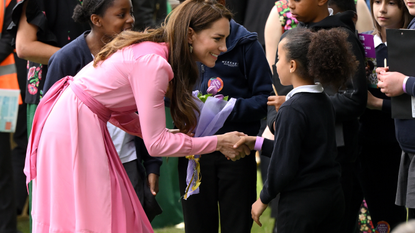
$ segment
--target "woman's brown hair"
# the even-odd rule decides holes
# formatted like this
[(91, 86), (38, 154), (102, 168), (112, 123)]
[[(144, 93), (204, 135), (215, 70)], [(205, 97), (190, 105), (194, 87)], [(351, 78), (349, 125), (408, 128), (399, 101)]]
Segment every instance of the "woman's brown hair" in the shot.
[(192, 57), (188, 43), (189, 27), (196, 33), (211, 27), (213, 23), (222, 18), (227, 18), (229, 21), (232, 17), (231, 12), (222, 5), (213, 0), (186, 0), (178, 6), (170, 13), (161, 27), (157, 29), (148, 30), (144, 32), (125, 31), (121, 33), (103, 48), (94, 60), (94, 66), (103, 61), (118, 50), (130, 45), (144, 41), (165, 42), (169, 45), (169, 56), (168, 61), (172, 68), (175, 77), (169, 82), (169, 88), (172, 92), (170, 105), (172, 118), (176, 127), (185, 133), (192, 132), (197, 124), (197, 119), (196, 112), (199, 111), (192, 97), (192, 90), (198, 78), (198, 69), (196, 63)]
[[(404, 0), (392, 0), (397, 4), (398, 8), (402, 11), (402, 24), (401, 28), (407, 28), (413, 17), (409, 12), (406, 6), (405, 5)], [(376, 0), (370, 0), (371, 12), (371, 13), (375, 28), (374, 27), (373, 35), (377, 35), (381, 38), (382, 42), (384, 39), (380, 33), (382, 28), (377, 22), (373, 13), (373, 5)], [(388, 1), (390, 0), (386, 0)]]

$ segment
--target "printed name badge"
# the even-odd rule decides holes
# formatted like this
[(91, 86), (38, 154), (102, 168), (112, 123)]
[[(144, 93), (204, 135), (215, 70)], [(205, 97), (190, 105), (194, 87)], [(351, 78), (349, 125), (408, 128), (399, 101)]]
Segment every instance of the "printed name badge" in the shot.
[(375, 233), (390, 233), (390, 225), (385, 221), (381, 221), (377, 223), (377, 227)]
[(215, 92), (218, 92), (222, 90), (224, 86), (223, 80), (219, 77), (212, 77), (208, 82), (208, 87), (214, 87), (217, 91)]

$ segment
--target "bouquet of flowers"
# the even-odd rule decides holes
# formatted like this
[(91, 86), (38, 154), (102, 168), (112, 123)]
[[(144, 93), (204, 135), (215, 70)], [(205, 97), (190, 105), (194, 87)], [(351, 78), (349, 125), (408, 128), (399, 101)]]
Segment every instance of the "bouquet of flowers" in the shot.
[[(196, 127), (194, 137), (210, 136), (213, 135), (221, 128), (233, 109), (236, 102), (236, 98), (231, 98), (230, 100), (222, 95), (216, 95), (219, 88), (213, 81), (207, 91), (209, 94), (203, 95), (198, 91), (194, 91), (193, 95), (196, 99), (200, 112), (198, 119), (198, 123)], [(201, 155), (191, 155), (186, 157), (189, 159), (186, 181), (187, 185), (184, 196), (185, 201), (190, 195), (199, 193), (199, 188), (201, 181), (199, 160)]]

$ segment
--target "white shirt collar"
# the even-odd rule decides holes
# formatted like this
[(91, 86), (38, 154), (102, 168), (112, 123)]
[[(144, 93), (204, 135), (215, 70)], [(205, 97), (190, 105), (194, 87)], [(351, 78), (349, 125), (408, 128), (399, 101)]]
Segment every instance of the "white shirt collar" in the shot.
[(294, 94), (302, 92), (313, 93), (321, 93), (325, 90), (324, 89), (321, 84), (317, 83), (319, 84), (311, 85), (305, 85), (297, 87), (290, 91), (286, 96), (286, 101), (290, 99)]
[[(374, 46), (375, 48), (379, 46), (379, 45), (383, 43), (381, 39), (378, 35), (374, 35), (373, 38), (374, 42)], [(387, 45), (386, 41), (384, 44)]]
[(332, 8), (328, 8), (329, 16), (332, 16), (334, 11), (333, 10)]

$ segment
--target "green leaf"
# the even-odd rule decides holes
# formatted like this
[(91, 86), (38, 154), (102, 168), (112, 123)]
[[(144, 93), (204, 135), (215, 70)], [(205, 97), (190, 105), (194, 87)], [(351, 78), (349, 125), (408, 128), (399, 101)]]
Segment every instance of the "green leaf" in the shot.
[(204, 103), (205, 103), (208, 97), (211, 96), (212, 96), (212, 94), (208, 94), (202, 95), (199, 91), (198, 98)]

